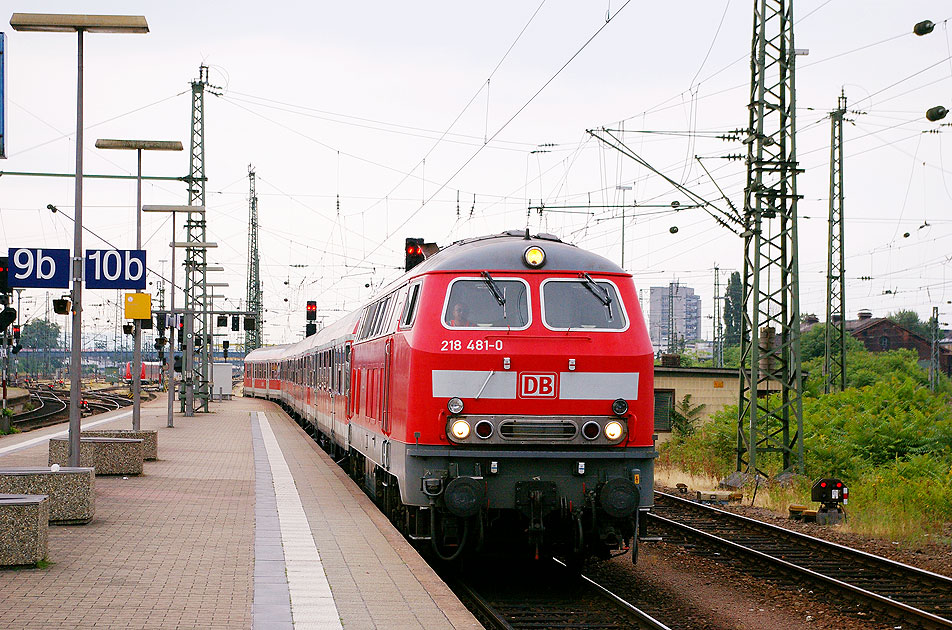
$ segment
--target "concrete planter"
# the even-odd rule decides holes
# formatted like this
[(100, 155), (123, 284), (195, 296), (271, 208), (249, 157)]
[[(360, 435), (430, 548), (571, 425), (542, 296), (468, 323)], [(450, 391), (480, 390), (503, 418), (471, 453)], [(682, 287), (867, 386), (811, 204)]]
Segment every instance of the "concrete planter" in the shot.
[(90, 522), (94, 515), (94, 484), (95, 474), (93, 468), (77, 468), (63, 467), (54, 473), (48, 468), (16, 468), (0, 469), (0, 493), (39, 495), (47, 495), (49, 499), (49, 523), (54, 524), (84, 524)]
[(143, 452), (145, 461), (155, 461), (157, 458), (157, 431), (153, 430), (145, 430), (135, 431), (131, 429), (115, 429), (111, 430), (83, 430), (81, 433), (81, 438), (90, 437), (104, 437), (115, 438), (138, 439), (143, 440)]
[(0, 494), (0, 566), (34, 565), (47, 557), (48, 541), (49, 499), (42, 495), (22, 495)]
[[(95, 468), (95, 475), (137, 475), (143, 473), (143, 440), (139, 439), (80, 437), (80, 466)], [(69, 465), (69, 445), (67, 437), (49, 439), (49, 464)]]

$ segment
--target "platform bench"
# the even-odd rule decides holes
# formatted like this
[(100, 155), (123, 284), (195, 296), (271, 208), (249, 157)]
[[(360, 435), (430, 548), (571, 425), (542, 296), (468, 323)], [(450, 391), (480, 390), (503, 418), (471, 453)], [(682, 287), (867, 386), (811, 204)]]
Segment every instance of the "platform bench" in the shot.
[(47, 495), (49, 499), (49, 523), (61, 525), (90, 523), (94, 515), (94, 484), (95, 474), (93, 468), (63, 467), (56, 471), (41, 467), (0, 468), (0, 493), (40, 495)]
[(0, 494), (0, 566), (11, 566), (34, 565), (47, 558), (48, 540), (49, 501), (46, 495)]
[(112, 430), (85, 430), (81, 431), (81, 438), (90, 437), (103, 437), (116, 438), (139, 439), (143, 439), (143, 457), (145, 461), (153, 461), (157, 460), (157, 431), (153, 430), (114, 429)]
[[(95, 475), (140, 475), (143, 471), (143, 440), (139, 439), (87, 437), (81, 437), (79, 462), (81, 466), (95, 468)], [(49, 464), (69, 465), (69, 443), (67, 437), (49, 439)]]

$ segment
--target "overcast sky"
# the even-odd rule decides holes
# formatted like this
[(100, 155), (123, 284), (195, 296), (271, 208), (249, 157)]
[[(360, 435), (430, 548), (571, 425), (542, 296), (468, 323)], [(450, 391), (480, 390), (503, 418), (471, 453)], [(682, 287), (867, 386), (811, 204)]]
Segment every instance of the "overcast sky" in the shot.
[[(689, 202), (667, 182), (590, 137), (586, 129), (623, 127), (625, 140), (647, 163), (712, 201), (721, 195), (693, 157), (702, 156), (716, 183), (742, 209), (745, 163), (721, 158), (746, 152), (744, 145), (711, 137), (747, 125), (753, 4), (750, 0), (694, 0), (675, 2), (486, 1), (477, 3), (429, 2), (304, 3), (82, 2), (83, 13), (146, 15), (151, 31), (148, 35), (89, 34), (85, 40), (85, 173), (135, 174), (135, 153), (94, 149), (97, 137), (189, 141), (190, 85), (204, 62), (220, 95), (206, 94), (207, 238), (220, 244), (208, 259), (227, 268), (214, 276), (235, 309), (246, 293), (249, 163), (256, 171), (268, 343), (291, 341), (303, 333), (304, 301), (314, 299), (328, 324), (402, 272), (404, 237), (418, 236), (438, 243), (528, 226), (620, 261), (622, 218), (618, 208), (555, 212), (559, 205), (645, 204), (625, 212), (625, 264), (641, 290), (679, 280), (701, 294), (705, 316), (711, 315), (715, 263), (727, 274), (742, 267), (743, 241), (697, 209), (670, 210), (671, 201)], [(831, 111), (843, 89), (851, 112), (845, 130), (847, 311), (851, 319), (863, 307), (878, 315), (913, 308), (925, 320), (937, 304), (948, 322), (952, 297), (952, 147), (946, 148), (948, 128), (925, 120), (924, 111), (934, 105), (952, 106), (952, 35), (940, 5), (918, 1), (801, 0), (795, 5), (796, 47), (810, 51), (797, 66), (797, 150), (804, 173), (799, 179), (801, 311), (824, 314)], [(12, 31), (6, 14), (8, 138), (3, 171), (72, 173), (75, 156), (76, 36)], [(71, 247), (72, 179), (0, 176), (0, 247)], [(120, 250), (134, 248), (135, 182), (85, 179), (83, 224)], [(150, 268), (169, 275), (171, 224), (165, 216), (143, 219)], [(116, 292), (85, 291), (87, 329), (112, 339)], [(188, 152), (144, 155), (145, 175), (181, 176), (188, 173)], [(185, 184), (162, 182), (143, 185), (145, 204), (186, 204)], [(36, 1), (7, 7), (13, 12), (74, 12), (78, 3)], [(23, 311), (30, 317), (45, 313), (46, 292), (26, 291)], [(927, 18), (938, 25), (930, 36), (913, 36), (912, 25)], [(109, 247), (87, 234), (85, 248)], [(542, 199), (553, 212), (528, 211)]]

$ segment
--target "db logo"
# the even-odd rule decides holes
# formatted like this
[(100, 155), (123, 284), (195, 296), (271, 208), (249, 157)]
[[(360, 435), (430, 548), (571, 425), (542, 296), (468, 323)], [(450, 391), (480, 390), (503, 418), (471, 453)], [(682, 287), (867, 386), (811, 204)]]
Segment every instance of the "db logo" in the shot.
[(557, 397), (557, 375), (554, 373), (521, 373), (519, 380), (520, 385), (519, 390), (519, 397), (538, 397), (553, 398)]

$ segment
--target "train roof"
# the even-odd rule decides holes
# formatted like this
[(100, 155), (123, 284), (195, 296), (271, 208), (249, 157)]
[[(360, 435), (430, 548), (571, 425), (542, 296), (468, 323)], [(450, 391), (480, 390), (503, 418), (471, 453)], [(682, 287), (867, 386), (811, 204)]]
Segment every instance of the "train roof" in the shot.
[(528, 230), (511, 230), (500, 234), (460, 240), (442, 249), (411, 270), (412, 276), (424, 273), (457, 270), (529, 271), (523, 261), (523, 254), (527, 248), (534, 245), (542, 248), (546, 254), (546, 262), (540, 271), (582, 271), (600, 273), (628, 273), (615, 263), (601, 256), (564, 242), (554, 235), (546, 234), (529, 235)]

